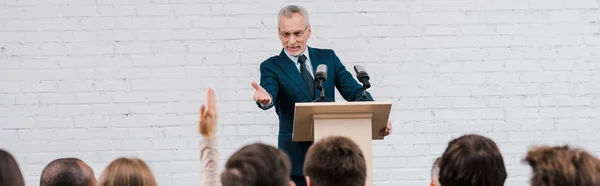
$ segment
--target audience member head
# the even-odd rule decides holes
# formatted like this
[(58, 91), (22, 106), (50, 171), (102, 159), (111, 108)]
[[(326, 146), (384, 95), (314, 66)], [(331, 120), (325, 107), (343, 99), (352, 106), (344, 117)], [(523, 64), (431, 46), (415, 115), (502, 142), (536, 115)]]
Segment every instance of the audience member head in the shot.
[(22, 176), (21, 171), (16, 161), (12, 155), (8, 152), (1, 149), (0, 150), (0, 186), (25, 186), (24, 181)]
[(305, 174), (308, 186), (336, 186), (340, 185), (349, 186), (364, 186), (366, 183), (366, 164), (364, 155), (358, 145), (348, 138), (339, 136), (330, 136), (322, 139), (313, 144), (309, 149), (307, 153), (304, 165), (304, 174)]
[(573, 149), (568, 146), (554, 147), (542, 146), (544, 147), (538, 147), (528, 152), (527, 157), (523, 160), (531, 166), (533, 174), (530, 182), (532, 186), (585, 186), (600, 185), (600, 162), (595, 157), (581, 149)]
[(439, 182), (439, 175), (440, 169), (439, 164), (441, 160), (441, 158), (436, 158), (433, 164), (431, 171), (431, 179), (430, 186), (441, 186), (441, 184)]
[(123, 158), (123, 157), (115, 160), (110, 163), (102, 173), (98, 182), (98, 186), (156, 186), (157, 184), (152, 173), (150, 169), (145, 162), (139, 159), (135, 158)]
[(288, 155), (272, 146), (260, 143), (255, 143), (243, 147), (234, 153), (229, 159), (226, 164), (225, 169), (221, 176), (222, 186), (295, 186), (294, 182), (290, 180), (291, 170), (291, 163)]
[(503, 186), (507, 176), (504, 163), (503, 158), (497, 146), (491, 139), (478, 135), (465, 135), (451, 141), (445, 151), (441, 158), (440, 167), (439, 181), (442, 186)]
[(96, 183), (96, 179), (93, 170), (86, 164), (82, 161), (76, 158), (60, 158), (62, 159), (57, 159), (51, 162), (43, 169), (40, 180), (40, 186), (94, 186)]

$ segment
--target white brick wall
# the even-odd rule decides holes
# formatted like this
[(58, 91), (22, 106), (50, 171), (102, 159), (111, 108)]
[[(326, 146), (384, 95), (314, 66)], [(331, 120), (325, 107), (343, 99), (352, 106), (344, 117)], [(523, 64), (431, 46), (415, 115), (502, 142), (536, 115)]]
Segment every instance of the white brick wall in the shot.
[[(0, 148), (8, 149), (17, 157), (29, 185), (36, 185), (43, 167), (55, 158), (73, 156), (81, 158), (92, 166), (98, 176), (109, 162), (118, 156), (139, 156), (149, 163), (161, 185), (199, 185), (200, 174), (196, 114), (205, 96), (205, 88), (212, 84), (216, 89), (220, 106), (220, 142), (223, 161), (241, 145), (259, 141), (275, 145), (278, 126), (274, 111), (260, 111), (252, 101), (251, 81), (259, 81), (258, 63), (280, 51), (281, 47), (276, 35), (276, 14), (287, 2), (262, 1), (242, 2), (222, 0), (202, 1), (176, 0), (0, 0)], [(540, 144), (572, 144), (600, 154), (600, 124), (600, 13), (598, 0), (478, 0), (432, 0), (378, 1), (358, 0), (338, 2), (309, 0), (298, 2), (309, 10), (314, 33), (310, 43), (312, 47), (333, 48), (349, 70), (355, 64), (363, 64), (372, 76), (372, 93), (377, 100), (390, 100), (394, 102), (391, 118), (395, 132), (385, 140), (374, 142), (375, 183), (379, 186), (427, 185), (432, 160), (441, 154), (450, 139), (471, 132), (489, 136), (498, 143), (505, 157), (509, 175), (507, 185), (527, 185), (530, 170), (520, 162), (529, 146)]]

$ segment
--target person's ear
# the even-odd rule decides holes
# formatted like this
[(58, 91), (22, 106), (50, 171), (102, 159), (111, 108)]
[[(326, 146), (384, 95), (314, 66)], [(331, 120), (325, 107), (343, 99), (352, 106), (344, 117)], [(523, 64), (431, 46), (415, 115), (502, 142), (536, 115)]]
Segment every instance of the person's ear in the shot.
[(307, 186), (311, 186), (310, 178), (307, 176), (305, 176), (305, 178)]
[(293, 181), (289, 181), (289, 185), (292, 186), (296, 186), (295, 182)]

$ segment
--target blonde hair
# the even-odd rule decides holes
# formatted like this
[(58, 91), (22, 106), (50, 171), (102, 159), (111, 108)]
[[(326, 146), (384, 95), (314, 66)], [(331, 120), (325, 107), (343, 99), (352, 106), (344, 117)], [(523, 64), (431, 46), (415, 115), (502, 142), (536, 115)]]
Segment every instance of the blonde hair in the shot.
[(105, 169), (102, 173), (100, 177), (98, 182), (98, 186), (156, 186), (157, 184), (151, 171), (145, 162), (137, 158), (125, 158), (121, 157), (111, 162)]

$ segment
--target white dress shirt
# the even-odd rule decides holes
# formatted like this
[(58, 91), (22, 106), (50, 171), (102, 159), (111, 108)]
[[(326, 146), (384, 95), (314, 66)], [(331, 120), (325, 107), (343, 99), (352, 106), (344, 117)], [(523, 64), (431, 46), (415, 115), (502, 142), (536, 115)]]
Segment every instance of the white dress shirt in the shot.
[[(306, 58), (305, 64), (306, 68), (312, 77), (314, 78), (313, 69), (312, 71), (312, 66), (310, 58), (308, 49), (307, 49), (301, 54), (304, 54), (305, 55), (307, 59)], [(285, 54), (294, 62), (296, 66), (299, 71), (300, 72), (301, 72), (300, 70), (301, 64), (298, 62), (299, 56), (293, 56), (289, 54), (288, 54), (287, 50), (284, 50)]]

